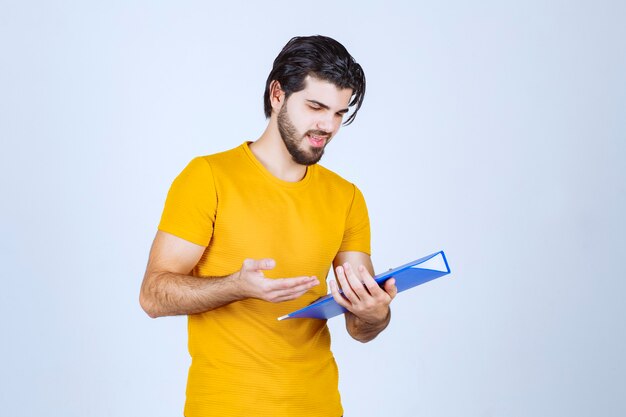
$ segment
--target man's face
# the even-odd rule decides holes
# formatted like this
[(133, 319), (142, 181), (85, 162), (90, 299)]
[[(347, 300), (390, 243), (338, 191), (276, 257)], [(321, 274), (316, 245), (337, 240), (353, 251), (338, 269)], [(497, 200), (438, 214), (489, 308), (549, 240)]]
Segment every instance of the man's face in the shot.
[(278, 129), (287, 149), (295, 162), (302, 165), (311, 165), (316, 163), (321, 159), (325, 147), (340, 128), (344, 116), (348, 110), (348, 106), (352, 93), (352, 89), (338, 89), (334, 84), (308, 76), (305, 80), (305, 88), (297, 93), (293, 93), (283, 104), (277, 116)]

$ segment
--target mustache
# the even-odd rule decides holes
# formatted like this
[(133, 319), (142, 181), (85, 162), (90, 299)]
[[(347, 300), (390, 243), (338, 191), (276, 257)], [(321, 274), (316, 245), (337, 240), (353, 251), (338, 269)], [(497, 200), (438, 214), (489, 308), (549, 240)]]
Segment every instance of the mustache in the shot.
[(305, 135), (318, 136), (329, 138), (331, 135), (330, 133), (325, 131), (319, 130), (310, 130), (306, 132)]

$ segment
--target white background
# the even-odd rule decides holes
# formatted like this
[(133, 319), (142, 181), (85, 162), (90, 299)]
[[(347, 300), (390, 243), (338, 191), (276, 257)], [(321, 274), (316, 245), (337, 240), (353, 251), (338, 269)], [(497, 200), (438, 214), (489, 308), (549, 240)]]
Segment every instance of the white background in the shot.
[(362, 345), (347, 337), (340, 318), (330, 321), (346, 416), (621, 416), (626, 415), (625, 258), (626, 252), (626, 5), (621, 1), (387, 2), (348, 1), (216, 3), (205, 1), (32, 2), (0, 1), (0, 184), (1, 188), (0, 413), (7, 416), (182, 416), (188, 360), (185, 317), (150, 320), (138, 306), (138, 290), (169, 183), (192, 157), (229, 149), (259, 136), (266, 124), (262, 111), (263, 86), (276, 54), (293, 35), (324, 34), (338, 39), (364, 67), (368, 84), (365, 103), (354, 124), (339, 131), (322, 163), (360, 186), (368, 202), (372, 224), (374, 263), (380, 271), (441, 249), (447, 252), (453, 274), (397, 297), (391, 326), (372, 343)]

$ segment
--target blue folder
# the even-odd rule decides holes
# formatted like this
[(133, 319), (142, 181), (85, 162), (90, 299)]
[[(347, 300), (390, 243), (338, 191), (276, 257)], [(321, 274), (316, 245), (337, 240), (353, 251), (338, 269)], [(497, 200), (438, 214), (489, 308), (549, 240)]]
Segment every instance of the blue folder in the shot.
[[(450, 273), (449, 265), (443, 251), (439, 251), (395, 268), (374, 277), (377, 283), (381, 286), (390, 278), (395, 278), (398, 292), (404, 291)], [(278, 318), (278, 320), (282, 320), (292, 318), (305, 318), (328, 319), (346, 312), (347, 310), (338, 304), (334, 299), (330, 293), (303, 308)]]

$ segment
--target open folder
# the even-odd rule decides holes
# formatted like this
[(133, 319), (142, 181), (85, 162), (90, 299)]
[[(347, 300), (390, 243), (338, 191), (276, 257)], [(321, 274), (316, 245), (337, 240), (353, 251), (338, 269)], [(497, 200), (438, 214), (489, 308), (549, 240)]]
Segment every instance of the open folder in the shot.
[[(450, 273), (450, 271), (447, 260), (443, 251), (439, 251), (385, 272), (374, 277), (377, 283), (381, 286), (390, 278), (395, 278), (398, 292), (401, 292)], [(347, 310), (338, 304), (334, 299), (331, 293), (303, 308), (278, 318), (278, 320), (282, 320), (292, 318), (305, 318), (328, 319), (346, 312)]]

